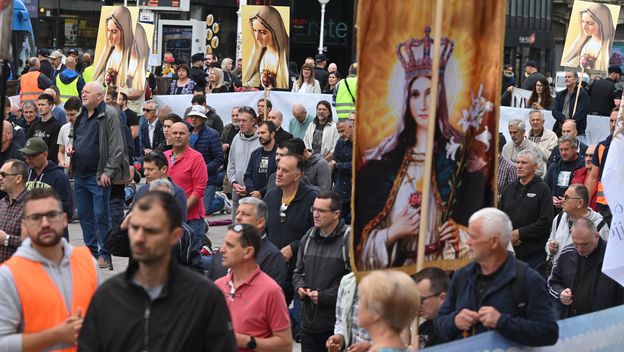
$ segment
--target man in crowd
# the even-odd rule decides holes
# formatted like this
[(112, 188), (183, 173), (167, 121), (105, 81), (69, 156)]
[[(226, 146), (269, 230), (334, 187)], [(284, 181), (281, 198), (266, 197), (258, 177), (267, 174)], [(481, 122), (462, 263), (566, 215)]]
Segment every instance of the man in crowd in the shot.
[[(57, 140), (58, 148), (58, 155), (57, 155), (59, 166), (66, 168), (70, 166), (70, 158), (67, 152), (68, 148), (73, 142), (73, 135), (71, 132), (77, 117), (80, 113), (82, 106), (81, 99), (76, 97), (70, 97), (65, 103), (63, 107), (67, 117), (68, 122), (61, 126)], [(70, 215), (68, 219), (73, 218)]]
[(68, 178), (63, 169), (53, 162), (48, 159), (48, 149), (46, 144), (41, 138), (33, 137), (27, 141), (25, 147), (19, 150), (26, 156), (26, 162), (30, 168), (26, 181), (26, 189), (31, 190), (35, 188), (51, 188), (55, 190), (62, 202), (63, 210), (69, 220), (73, 216), (74, 212), (73, 195)]
[[(304, 165), (304, 175), (309, 180), (310, 184), (316, 188), (319, 193), (325, 191), (330, 191), (332, 184), (331, 168), (329, 163), (320, 154), (314, 153), (310, 150), (306, 149), (304, 144), (304, 151), (303, 155)], [(297, 139), (292, 142), (304, 143), (299, 139)]]
[(252, 152), (261, 146), (259, 140), (255, 125), (257, 121), (257, 116), (252, 108), (248, 106), (243, 106), (238, 109), (239, 132), (234, 138), (230, 147), (229, 160), (227, 170), (228, 179), (233, 188), (232, 195), (233, 208), (232, 211), (232, 218), (235, 218), (236, 211), (238, 204), (238, 199), (247, 195), (247, 191), (245, 185), (245, 174)]
[(337, 128), (341, 138), (336, 145), (333, 160), (328, 163), (334, 175), (335, 179), (333, 191), (340, 195), (343, 201), (342, 208), (342, 214), (348, 223), (350, 223), (351, 204), (352, 172), (353, 144), (353, 121), (348, 119), (340, 119), (337, 124)]
[(140, 127), (141, 141), (143, 148), (143, 154), (149, 153), (159, 145), (164, 139), (164, 135), (162, 129), (162, 124), (157, 117), (157, 111), (160, 107), (158, 103), (153, 100), (150, 100), (145, 103), (143, 110), (146, 123)]
[(624, 288), (602, 272), (602, 268), (606, 246), (606, 241), (600, 237), (594, 221), (584, 217), (576, 220), (571, 228), (572, 243), (564, 248), (555, 264), (551, 275), (548, 280), (550, 294), (563, 305), (561, 319), (593, 312), (624, 304)]
[(66, 67), (62, 62), (63, 54), (60, 50), (55, 50), (50, 54), (49, 58), (51, 59), (51, 63), (53, 68), (52, 76), (49, 78), (53, 81), (51, 82), (56, 82), (56, 77), (67, 68)]
[(33, 57), (28, 60), (28, 72), (24, 74), (20, 77), (17, 92), (19, 92), (21, 102), (32, 101), (34, 102), (43, 92), (47, 88), (48, 88), (53, 84), (49, 77), (39, 71), (41, 68), (39, 58)]
[(26, 193), (25, 186), (28, 175), (28, 170), (27, 166), (23, 161), (14, 159), (9, 159), (0, 166), (0, 190), (4, 195), (0, 202), (0, 263), (8, 260), (22, 243), (22, 224), (23, 206)]
[(322, 88), (326, 87), (328, 82), (328, 77), (329, 75), (325, 68), (327, 64), (327, 58), (324, 53), (320, 53), (315, 56), (314, 63), (314, 79), (318, 80), (319, 84)]
[(621, 97), (615, 97), (616, 86), (620, 81), (622, 75), (622, 71), (619, 65), (611, 65), (608, 69), (608, 78), (596, 80), (589, 85), (587, 90), (589, 97), (587, 108), (589, 114), (601, 116), (609, 116), (611, 111), (616, 107), (614, 100)]
[(562, 208), (563, 211), (554, 218), (550, 236), (545, 248), (548, 256), (556, 263), (563, 249), (568, 245), (572, 243), (571, 232), (572, 225), (577, 219), (586, 218), (593, 221), (601, 237), (606, 241), (609, 235), (609, 227), (600, 214), (589, 207), (589, 196), (587, 188), (581, 184), (572, 184), (565, 192), (563, 199)]
[(200, 248), (206, 231), (204, 219), (205, 213), (203, 202), (204, 195), (208, 179), (207, 168), (202, 154), (191, 148), (189, 144), (190, 138), (190, 133), (186, 124), (181, 122), (175, 124), (171, 127), (170, 134), (172, 142), (172, 149), (164, 152), (169, 162), (169, 167), (168, 176), (171, 177), (172, 181), (183, 189), (185, 193), (187, 201), (187, 224), (193, 231), (197, 243)]
[(295, 103), (292, 108), (292, 112), (293, 118), (290, 119), (289, 126), (289, 130), (293, 137), (294, 138), (299, 138), (303, 140), (309, 125), (311, 124), (315, 117), (308, 115), (306, 108), (301, 103)]
[(296, 269), (293, 274), (293, 285), (298, 296), (303, 302), (301, 318), (301, 334), (302, 352), (310, 352), (323, 350), (327, 341), (334, 331), (337, 294), (341, 278), (350, 272), (348, 252), (350, 229), (341, 217), (342, 200), (335, 192), (322, 192), (316, 198), (311, 209), (314, 225), (301, 240), (301, 245), (297, 257)]
[(254, 150), (251, 154), (244, 177), (245, 187), (248, 194), (253, 197), (260, 198), (266, 194), (267, 185), (269, 176), (277, 170), (275, 159), (275, 155), (277, 147), (275, 139), (275, 125), (270, 121), (260, 121), (257, 128), (258, 138), (261, 147)]
[(191, 100), (192, 105), (185, 110), (185, 116), (188, 117), (188, 114), (194, 106), (198, 106), (198, 109), (201, 108), (204, 110), (200, 110), (206, 115), (205, 126), (215, 129), (220, 135), (224, 129), (223, 122), (220, 116), (217, 114), (215, 109), (206, 104), (206, 99), (205, 95), (195, 95)]
[(348, 76), (344, 79), (338, 82), (334, 92), (334, 101), (338, 118), (339, 120), (348, 118), (350, 114), (355, 112), (355, 102), (357, 94), (357, 63), (353, 63), (349, 68)]
[(178, 123), (184, 123), (181, 117), (175, 114), (170, 114), (162, 120), (164, 140), (155, 148), (159, 151), (164, 152), (172, 149), (172, 141), (170, 133), (173, 124)]
[(537, 168), (538, 175), (545, 175), (546, 171), (544, 162), (548, 159), (542, 151), (536, 144), (525, 137), (526, 126), (524, 121), (520, 119), (511, 119), (508, 124), (508, 129), (511, 139), (504, 146), (501, 154), (508, 160), (516, 164), (519, 153), (525, 150), (530, 150), (534, 152), (539, 156), (538, 163), (538, 170)]
[(22, 105), (22, 117), (16, 122), (23, 130), (26, 136), (28, 134), (30, 129), (35, 121), (39, 119), (38, 114), (37, 115), (38, 110), (34, 101), (25, 101)]
[(536, 60), (528, 59), (525, 65), (525, 77), (522, 83), (521, 88), (527, 90), (532, 91), (535, 86), (537, 81), (541, 78), (546, 78), (542, 74), (538, 72), (537, 64)]
[(76, 199), (76, 205), (85, 244), (90, 248), (94, 256), (98, 257), (98, 263), (101, 268), (111, 267), (110, 257), (104, 249), (104, 239), (110, 226), (110, 210), (109, 203), (112, 184), (122, 182), (130, 178), (127, 147), (124, 138), (121, 119), (118, 110), (105, 104), (103, 100), (104, 96), (101, 85), (95, 82), (85, 84), (82, 95), (83, 107), (73, 127), (74, 142), (68, 153), (72, 158), (71, 166), (74, 173), (74, 188)]
[(258, 120), (264, 120), (264, 119), (265, 109), (266, 111), (267, 117), (270, 112), (271, 112), (273, 107), (272, 102), (268, 99), (259, 99), (257, 103), (257, 116)]
[[(236, 224), (246, 224), (254, 226), (260, 235), (262, 244), (256, 256), (256, 261), (262, 271), (271, 277), (280, 287), (284, 287), (287, 273), (286, 262), (280, 251), (268, 238), (266, 226), (268, 218), (268, 207), (263, 201), (254, 197), (241, 198), (237, 211), (236, 218)], [(223, 266), (221, 261), (222, 257), (221, 252), (214, 253), (214, 259), (209, 271), (209, 276), (212, 280), (216, 280), (227, 274), (227, 268)]]
[(587, 123), (587, 105), (588, 97), (587, 93), (584, 89), (580, 89), (579, 97), (577, 104), (578, 79), (578, 72), (569, 70), (565, 72), (564, 76), (566, 88), (556, 94), (552, 115), (556, 121), (553, 130), (558, 136), (561, 135), (561, 125), (568, 119), (574, 119), (577, 125), (578, 135), (581, 142), (585, 142), (585, 131)]
[(585, 184), (591, 197), (595, 193), (597, 194), (596, 205), (597, 209), (603, 217), (609, 226), (611, 226), (612, 215), (606, 199), (603, 192), (603, 186), (600, 182), (604, 169), (610, 146), (618, 119), (619, 110), (615, 109), (611, 113), (609, 123), (610, 121), (610, 135), (604, 140), (598, 143), (594, 151), (592, 161), (592, 166)]
[(70, 96), (79, 97), (85, 84), (85, 81), (76, 69), (76, 60), (73, 56), (68, 56), (65, 63), (66, 69), (56, 76), (55, 84), (58, 88), (60, 92), (60, 98), (61, 102), (65, 102)]
[[(588, 146), (578, 140), (577, 135), (576, 122), (570, 119), (565, 121), (562, 125), (562, 136), (570, 136), (574, 137), (577, 141), (577, 153), (581, 156), (585, 156)], [(561, 158), (558, 143), (554, 148), (547, 162), (547, 167), (551, 167), (549, 166)]]
[(59, 130), (60, 132), (61, 125), (57, 120), (52, 117), (51, 110), (54, 105), (54, 101), (53, 97), (47, 94), (43, 94), (38, 97), (37, 103), (38, 109), (41, 119), (34, 122), (29, 131), (27, 138), (37, 137), (43, 139), (47, 145), (49, 150), (48, 159), (56, 163), (58, 162), (58, 143), (57, 145)]
[(268, 120), (272, 122), (275, 126), (276, 130), (275, 135), (275, 139), (276, 145), (286, 140), (293, 138), (293, 135), (286, 131), (282, 128), (283, 116), (282, 112), (275, 110), (271, 110), (268, 114)]
[(420, 348), (430, 347), (444, 342), (435, 331), (434, 326), (434, 320), (446, 298), (450, 283), (449, 277), (442, 269), (435, 267), (430, 267), (422, 270), (415, 274), (414, 280), (417, 285), (421, 300), (420, 305), (419, 316), (426, 321), (419, 325), (418, 332), (420, 340)]
[(469, 222), (469, 235), (467, 243), (473, 262), (459, 270), (453, 277), (448, 293), (434, 321), (435, 331), (442, 340), (456, 340), (493, 329), (505, 337), (519, 344), (529, 346), (542, 346), (554, 344), (558, 339), (559, 328), (553, 313), (544, 280), (536, 271), (518, 260), (508, 252), (507, 248), (512, 237), (512, 223), (505, 213), (493, 208), (484, 208), (473, 214)]
[(57, 100), (58, 93), (57, 95), (58, 87), (52, 86), (44, 90), (43, 94), (48, 94), (53, 98), (54, 104), (52, 104), (51, 113), (54, 118), (62, 125), (66, 123), (67, 121), (66, 115), (64, 110), (60, 107), (56, 105), (59, 101), (60, 97)]
[(191, 79), (195, 82), (195, 88), (199, 87), (203, 90), (206, 85), (206, 80), (207, 74), (204, 68), (204, 55), (201, 53), (197, 53), (191, 56), (191, 62), (192, 66), (191, 66), (189, 74)]
[[(272, 278), (261, 270), (257, 263), (257, 258), (262, 246), (262, 241), (255, 226), (247, 224), (237, 224), (229, 228), (225, 236), (223, 245), (220, 249), (223, 265), (229, 269), (229, 273), (215, 282), (218, 288), (223, 292), (229, 309), (236, 338), (236, 344), (239, 349), (270, 351), (291, 351), (292, 344), (289, 315), (282, 289)], [(252, 315), (256, 319), (249, 319)]]
[(537, 268), (545, 259), (544, 247), (548, 238), (553, 217), (553, 208), (552, 195), (548, 187), (535, 172), (538, 165), (538, 155), (530, 150), (526, 150), (519, 153), (517, 159), (517, 170), (518, 180), (508, 185), (503, 189), (499, 207), (503, 211), (509, 216), (513, 225), (513, 230), (511, 234), (511, 241), (517, 258), (527, 263), (533, 268)]
[(576, 171), (584, 166), (584, 160), (577, 154), (577, 138), (565, 135), (559, 139), (559, 144), (560, 158), (549, 167), (548, 172), (546, 176), (545, 181), (549, 188), (553, 197), (553, 204), (555, 208), (555, 214), (560, 213), (564, 200), (563, 196), (570, 184)]
[(24, 200), (24, 208), (22, 224), (24, 239), (24, 243), (11, 258), (0, 269), (0, 297), (5, 304), (0, 305), (0, 346), (7, 351), (75, 350), (76, 339), (83, 322), (82, 318), (98, 285), (98, 272), (93, 258), (88, 248), (71, 246), (63, 237), (63, 231), (67, 224), (66, 214), (63, 212), (60, 199), (52, 189), (35, 189), (28, 194)]
[(53, 69), (52, 65), (49, 59), (50, 51), (47, 49), (39, 49), (37, 54), (40, 61), (41, 68), (40, 70), (42, 74), (43, 74), (49, 79), (52, 77)]
[(126, 125), (130, 128), (131, 132), (135, 145), (135, 150), (139, 151), (138, 141), (139, 131), (139, 119), (136, 113), (132, 110), (128, 108), (128, 97), (126, 93), (120, 92), (117, 97), (117, 102), (120, 108), (126, 116)]
[(20, 146), (15, 142), (13, 140), (13, 130), (12, 125), (8, 120), (2, 121), (3, 125), (1, 142), (0, 155), (0, 163), (4, 164), (5, 161), (12, 159), (16, 159), (23, 160), (24, 158), (22, 154), (19, 151)]
[(269, 215), (267, 223), (269, 238), (280, 250), (288, 264), (288, 273), (286, 278), (285, 291), (287, 303), (291, 302), (293, 297), (292, 276), (296, 262), (296, 256), (300, 246), (300, 240), (309, 228), (313, 225), (312, 216), (310, 210), (318, 193), (300, 181), (303, 174), (303, 161), (299, 156), (287, 154), (280, 158), (276, 175), (276, 188), (269, 190), (264, 198), (269, 210)]
[(544, 127), (544, 118), (542, 110), (532, 110), (529, 115), (529, 120), (531, 128), (527, 131), (525, 137), (537, 145), (540, 149), (543, 156), (545, 156), (545, 162), (549, 158), (553, 149), (557, 144), (558, 137), (553, 131), (549, 130)]
[(352, 272), (342, 277), (337, 295), (336, 306), (336, 322), (334, 328), (334, 335), (330, 336), (326, 343), (326, 347), (329, 352), (340, 352), (344, 351), (359, 352), (367, 352), (371, 347), (371, 339), (367, 331), (359, 325), (359, 316), (360, 302), (355, 275)]
[(204, 68), (206, 71), (210, 69), (210, 67), (212, 67), (218, 64), (218, 60), (215, 54), (211, 53), (207, 53), (205, 56), (204, 63)]
[(233, 351), (236, 347), (226, 303), (220, 291), (213, 283), (182, 267), (171, 257), (171, 247), (177, 243), (182, 233), (182, 213), (175, 199), (171, 194), (160, 191), (150, 191), (138, 200), (129, 221), (128, 235), (133, 259), (125, 272), (106, 281), (95, 293), (90, 303), (78, 341), (81, 350), (104, 350), (113, 352), (120, 351), (159, 349), (165, 351)]
[(211, 214), (220, 211), (223, 207), (219, 201), (215, 202), (215, 195), (217, 188), (223, 184), (219, 182), (218, 172), (223, 162), (223, 152), (219, 134), (217, 131), (205, 125), (206, 118), (204, 106), (195, 105), (187, 115), (190, 119), (190, 124), (192, 128), (190, 139), (190, 146), (202, 155), (207, 168), (208, 181), (202, 202), (204, 203), (205, 214)]
[(340, 137), (337, 131), (336, 125), (332, 118), (331, 105), (326, 101), (320, 101), (317, 106), (317, 115), (309, 126), (303, 139), (307, 148), (321, 155), (328, 161), (332, 160), (335, 146)]

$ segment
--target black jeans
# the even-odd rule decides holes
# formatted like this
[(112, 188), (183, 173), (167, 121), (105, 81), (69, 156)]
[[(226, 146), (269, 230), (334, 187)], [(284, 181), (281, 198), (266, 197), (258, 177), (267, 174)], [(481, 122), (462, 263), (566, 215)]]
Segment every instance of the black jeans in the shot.
[(326, 351), (326, 342), (329, 337), (333, 335), (333, 329), (320, 332), (309, 332), (302, 328), (300, 331), (301, 341), (301, 352), (322, 352)]

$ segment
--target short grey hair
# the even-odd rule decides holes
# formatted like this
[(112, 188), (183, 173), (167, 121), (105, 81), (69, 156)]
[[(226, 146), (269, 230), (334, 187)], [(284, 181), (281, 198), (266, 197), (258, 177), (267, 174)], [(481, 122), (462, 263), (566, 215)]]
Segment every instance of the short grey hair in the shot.
[(32, 101), (25, 101), (22, 105), (22, 110), (27, 107), (30, 107), (37, 112), (37, 108), (35, 103)]
[(522, 119), (511, 119), (508, 124), (508, 128), (510, 128), (514, 127), (522, 131), (526, 131), (526, 124), (524, 120)]
[(525, 149), (518, 153), (516, 160), (521, 156), (527, 156), (530, 158), (531, 162), (539, 166), (540, 162), (540, 156), (538, 156), (538, 154), (531, 150)]
[(576, 150), (576, 149), (578, 146), (578, 142), (577, 138), (572, 136), (567, 135), (563, 135), (559, 138), (558, 142), (559, 144), (564, 143), (570, 143), (571, 147)]
[(246, 197), (239, 200), (239, 205), (246, 204), (252, 205), (254, 207), (255, 211), (255, 215), (257, 219), (265, 219), (265, 222), (268, 218), (268, 207), (266, 203), (262, 200), (254, 197)]
[(170, 194), (174, 195), (175, 191), (173, 185), (168, 179), (164, 178), (162, 179), (158, 179), (154, 180), (149, 183), (149, 189), (150, 191), (154, 190), (158, 190), (159, 188), (164, 186), (168, 188)]
[(157, 109), (156, 114), (159, 116), (165, 116), (161, 118), (163, 118), (172, 113), (173, 112), (170, 106), (159, 106), (157, 103)]
[(506, 213), (496, 208), (488, 207), (479, 210), (472, 215), (469, 220), (469, 224), (481, 220), (483, 221), (481, 225), (480, 231), (489, 237), (496, 235), (500, 236), (502, 248), (507, 248), (511, 239), (513, 228), (511, 220)]
[(146, 100), (145, 105), (149, 104), (153, 104), (155, 110), (158, 110), (160, 107), (159, 103), (152, 99), (151, 99), (147, 101)]
[(530, 116), (534, 114), (539, 114), (539, 116), (540, 116), (542, 120), (544, 120), (544, 116), (542, 111), (540, 110), (534, 109), (530, 111), (529, 116)]
[(567, 70), (566, 73), (568, 73), (568, 72), (573, 74), (575, 79), (578, 80), (579, 78), (578, 72), (573, 70)]
[(572, 227), (575, 228), (583, 227), (587, 229), (592, 233), (596, 235), (598, 235), (598, 231), (596, 225), (590, 218), (586, 217), (582, 217), (578, 219), (573, 223)]

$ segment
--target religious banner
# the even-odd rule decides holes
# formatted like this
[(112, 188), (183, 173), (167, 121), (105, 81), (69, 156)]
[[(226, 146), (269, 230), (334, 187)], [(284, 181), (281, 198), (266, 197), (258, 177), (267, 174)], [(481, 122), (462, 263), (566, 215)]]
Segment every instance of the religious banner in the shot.
[(242, 7), (242, 57), (243, 61), (242, 74), (243, 86), (251, 87), (289, 89), (289, 79), (288, 62), (289, 58), (290, 8), (282, 6), (257, 6), (247, 5)]
[(583, 1), (575, 1), (572, 9), (561, 62), (561, 66), (569, 67), (579, 69), (583, 71), (592, 71), (607, 72), (609, 65), (609, 61), (620, 10), (620, 6)]
[(9, 0), (0, 0), (0, 59), (11, 60), (11, 47), (12, 29), (11, 22), (13, 14), (13, 1)]
[[(450, 0), (444, 2), (438, 86), (432, 87), (434, 40), (433, 23), (434, 1), (383, 0), (359, 2), (359, 67), (355, 149), (354, 156), (355, 178), (353, 206), (352, 267), (358, 272), (380, 269), (399, 268), (411, 274), (416, 271), (418, 240), (424, 237), (426, 266), (437, 266), (451, 271), (469, 262), (467, 226), (469, 217), (477, 210), (494, 204), (497, 118), (500, 90), (500, 76), (504, 35), (505, 0), (472, 1)], [(422, 207), (425, 162), (429, 158), (433, 166), (427, 232), (419, 237), (420, 215)], [(425, 155), (429, 108), (435, 107), (436, 114), (433, 155)], [(429, 98), (433, 88), (438, 90), (437, 104), (432, 107)]]

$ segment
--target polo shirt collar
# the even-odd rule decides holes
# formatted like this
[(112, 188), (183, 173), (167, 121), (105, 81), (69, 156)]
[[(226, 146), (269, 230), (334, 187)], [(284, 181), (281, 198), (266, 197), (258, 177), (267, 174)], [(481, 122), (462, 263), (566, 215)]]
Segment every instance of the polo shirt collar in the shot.
[(229, 272), (227, 276), (227, 284), (229, 285), (230, 289), (230, 298), (233, 298), (235, 293), (242, 288), (246, 286), (253, 286), (256, 278), (258, 277), (261, 272), (260, 268), (257, 264), (254, 272), (248, 277), (246, 281), (241, 284), (237, 290), (234, 286), (233, 278), (233, 274), (231, 270)]

